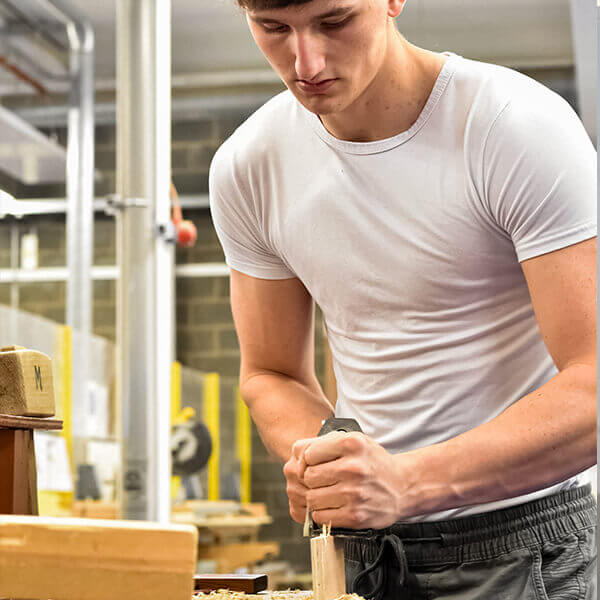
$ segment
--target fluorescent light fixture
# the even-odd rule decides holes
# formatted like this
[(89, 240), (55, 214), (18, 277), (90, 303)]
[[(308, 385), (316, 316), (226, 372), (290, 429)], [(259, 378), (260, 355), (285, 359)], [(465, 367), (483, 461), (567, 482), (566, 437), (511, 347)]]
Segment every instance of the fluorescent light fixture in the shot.
[(63, 147), (51, 140), (34, 127), (13, 112), (0, 105), (0, 169), (11, 176), (28, 185), (40, 183), (57, 182), (64, 182), (66, 177), (66, 151)]

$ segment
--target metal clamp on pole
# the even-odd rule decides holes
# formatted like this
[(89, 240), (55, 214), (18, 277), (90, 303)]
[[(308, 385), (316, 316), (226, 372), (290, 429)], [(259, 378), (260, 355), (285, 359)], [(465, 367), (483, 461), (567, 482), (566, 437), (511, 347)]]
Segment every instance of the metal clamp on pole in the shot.
[(116, 215), (117, 211), (122, 211), (128, 208), (148, 208), (152, 205), (149, 200), (145, 198), (124, 198), (118, 194), (111, 194), (106, 197), (106, 205), (105, 212), (110, 215)]
[(177, 229), (172, 221), (169, 221), (165, 223), (157, 223), (154, 228), (156, 237), (160, 238), (166, 243), (177, 244)]

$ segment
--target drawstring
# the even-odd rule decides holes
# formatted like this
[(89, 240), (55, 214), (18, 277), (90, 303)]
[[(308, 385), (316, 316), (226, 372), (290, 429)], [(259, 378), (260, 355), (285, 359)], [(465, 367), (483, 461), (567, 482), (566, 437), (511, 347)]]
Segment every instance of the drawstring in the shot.
[[(391, 548), (392, 553), (398, 567), (399, 579), (399, 584), (404, 585), (408, 571), (408, 563), (402, 541), (396, 535), (390, 534), (385, 534), (377, 540), (379, 544), (379, 549), (378, 554), (374, 561), (363, 570), (356, 574), (352, 582), (352, 591), (358, 593), (371, 600), (382, 600), (386, 588), (387, 580), (387, 573), (388, 569), (382, 564), (385, 556), (387, 548)], [(366, 577), (377, 568), (377, 582), (374, 587), (370, 592), (365, 593), (359, 592), (359, 586)]]

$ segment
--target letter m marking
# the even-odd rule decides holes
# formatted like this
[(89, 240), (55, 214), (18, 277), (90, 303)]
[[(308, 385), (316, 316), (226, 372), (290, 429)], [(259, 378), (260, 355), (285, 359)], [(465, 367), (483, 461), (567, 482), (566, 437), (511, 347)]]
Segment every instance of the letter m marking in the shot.
[(36, 390), (38, 389), (43, 391), (42, 378), (41, 371), (41, 367), (37, 365), (34, 365), (35, 379), (36, 386)]

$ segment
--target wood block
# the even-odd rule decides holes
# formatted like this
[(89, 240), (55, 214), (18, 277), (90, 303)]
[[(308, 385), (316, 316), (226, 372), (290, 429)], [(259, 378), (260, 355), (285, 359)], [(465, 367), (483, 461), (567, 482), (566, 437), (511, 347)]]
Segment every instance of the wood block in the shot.
[(51, 361), (49, 357), (43, 353), (16, 346), (10, 346), (0, 349), (0, 413), (11, 415), (34, 417), (52, 417), (55, 413), (55, 405)]
[(180, 600), (190, 600), (193, 590), (193, 578), (196, 568), (197, 531), (191, 526), (165, 526), (153, 523), (132, 521), (109, 521), (67, 518), (0, 516), (0, 597), (72, 600)]
[(72, 512), (73, 516), (78, 517), (98, 519), (119, 519), (119, 507), (117, 503), (91, 500), (74, 501), (72, 508)]
[(311, 561), (313, 580), (314, 600), (335, 600), (346, 593), (345, 578), (344, 549), (343, 540), (339, 540), (329, 534), (324, 526), (324, 534), (311, 539)]
[(235, 591), (255, 594), (267, 589), (268, 585), (268, 579), (267, 575), (261, 574), (237, 574), (233, 575), (227, 574), (203, 574), (194, 576), (194, 586), (197, 591), (207, 592), (225, 589), (231, 591)]
[(200, 544), (198, 548), (198, 560), (210, 560), (216, 562), (216, 571), (220, 573), (230, 573), (239, 568), (248, 566), (266, 558), (268, 556), (278, 556), (280, 548), (278, 542), (246, 542), (244, 543), (231, 543), (220, 545), (208, 545)]

